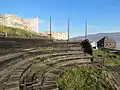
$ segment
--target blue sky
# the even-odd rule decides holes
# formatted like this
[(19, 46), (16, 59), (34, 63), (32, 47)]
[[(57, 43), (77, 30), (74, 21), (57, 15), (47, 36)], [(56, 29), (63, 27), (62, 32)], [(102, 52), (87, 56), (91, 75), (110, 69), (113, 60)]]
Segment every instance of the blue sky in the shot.
[(40, 21), (40, 27), (39, 32), (48, 31), (49, 25), (49, 17), (52, 16), (52, 30), (55, 31), (66, 32), (67, 30), (67, 21), (69, 18), (70, 22), (70, 36), (72, 37), (82, 35), (84, 35), (84, 26), (85, 20), (88, 20), (88, 33), (90, 34), (108, 32), (119, 32), (120, 30), (120, 0), (0, 0), (0, 14), (15, 14), (22, 17), (26, 18), (30, 18), (39, 17)]

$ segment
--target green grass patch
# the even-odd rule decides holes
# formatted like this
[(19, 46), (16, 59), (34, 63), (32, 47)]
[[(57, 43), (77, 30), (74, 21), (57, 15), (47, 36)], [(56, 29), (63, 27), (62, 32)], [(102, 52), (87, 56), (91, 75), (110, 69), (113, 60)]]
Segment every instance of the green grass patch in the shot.
[(9, 37), (10, 36), (19, 36), (26, 37), (37, 36), (38, 38), (39, 34), (30, 30), (26, 30), (17, 28), (8, 27), (1, 25), (0, 26), (0, 33), (7, 33)]
[(96, 57), (98, 56), (96, 55), (100, 55), (104, 57), (106, 57), (104, 56), (108, 53), (107, 52), (100, 50), (93, 50), (93, 56)]
[(32, 73), (43, 72), (45, 70), (46, 66), (42, 64), (38, 63), (33, 63), (31, 67), (30, 66), (30, 71), (31, 69)]
[(86, 66), (81, 66), (83, 67), (79, 67), (69, 70), (63, 75), (57, 79), (58, 87), (59, 85), (59, 90), (109, 90), (110, 88), (110, 86), (106, 79), (107, 76), (106, 75), (104, 71), (100, 69), (94, 69), (90, 67)]
[(105, 57), (104, 64), (107, 66), (111, 66), (120, 65), (120, 58), (116, 58), (115, 60), (115, 58), (111, 58), (107, 57), (106, 59)]
[[(96, 55), (101, 55), (104, 59), (104, 65), (109, 66), (120, 65), (120, 55), (118, 55), (110, 53), (100, 50), (94, 50), (93, 52), (93, 56), (96, 57), (98, 56)], [(116, 57), (113, 57), (114, 56)]]

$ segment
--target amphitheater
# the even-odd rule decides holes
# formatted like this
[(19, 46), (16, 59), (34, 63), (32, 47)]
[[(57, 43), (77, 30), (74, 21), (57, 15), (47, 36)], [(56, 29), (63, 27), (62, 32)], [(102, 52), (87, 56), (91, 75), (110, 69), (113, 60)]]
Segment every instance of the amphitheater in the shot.
[[(32, 38), (31, 39), (27, 38), (16, 38), (4, 37), (0, 37), (0, 90), (58, 90), (58, 86), (56, 82), (56, 78), (58, 77), (65, 72), (66, 72), (67, 68), (71, 68), (83, 65), (89, 65), (93, 67), (98, 67), (105, 68), (102, 63), (102, 59), (99, 58), (94, 58), (91, 53), (92, 53), (92, 50), (89, 41), (70, 42), (64, 41), (56, 41), (48, 39)], [(110, 78), (111, 86), (112, 84), (113, 88), (119, 88), (120, 84), (120, 77), (116, 72), (111, 74), (111, 75), (115, 77)], [(34, 71), (30, 68), (37, 64), (40, 69), (40, 71), (34, 70)], [(94, 59), (96, 59), (97, 62), (94, 62)], [(93, 59), (93, 63), (91, 60)], [(114, 70), (116, 69), (114, 68), (113, 68)]]

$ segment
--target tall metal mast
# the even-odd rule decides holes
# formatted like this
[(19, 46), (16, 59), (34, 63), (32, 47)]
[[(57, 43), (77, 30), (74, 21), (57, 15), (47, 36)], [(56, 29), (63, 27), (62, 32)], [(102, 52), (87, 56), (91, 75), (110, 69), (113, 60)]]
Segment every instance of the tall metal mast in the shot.
[(69, 41), (69, 34), (70, 26), (69, 28), (70, 22), (68, 19), (68, 43)]
[(85, 39), (87, 39), (87, 19), (85, 22)]
[(68, 35), (67, 46), (67, 50), (69, 50), (69, 44), (68, 46), (69, 42), (69, 32), (70, 28), (69, 24), (70, 26), (70, 21), (68, 19)]
[(51, 17), (50, 15), (50, 40), (52, 36), (51, 31), (51, 20), (52, 22)]

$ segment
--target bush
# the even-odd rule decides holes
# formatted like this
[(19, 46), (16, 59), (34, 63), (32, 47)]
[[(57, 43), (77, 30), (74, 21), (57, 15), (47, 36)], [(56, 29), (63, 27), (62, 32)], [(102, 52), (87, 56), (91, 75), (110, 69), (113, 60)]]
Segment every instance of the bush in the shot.
[(68, 71), (63, 75), (57, 79), (58, 87), (59, 85), (59, 90), (108, 90), (110, 89), (110, 85), (109, 84), (106, 80), (106, 76), (104, 72), (100, 69), (94, 69), (90, 67), (85, 66), (81, 66), (83, 67), (75, 68), (73, 69)]

